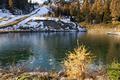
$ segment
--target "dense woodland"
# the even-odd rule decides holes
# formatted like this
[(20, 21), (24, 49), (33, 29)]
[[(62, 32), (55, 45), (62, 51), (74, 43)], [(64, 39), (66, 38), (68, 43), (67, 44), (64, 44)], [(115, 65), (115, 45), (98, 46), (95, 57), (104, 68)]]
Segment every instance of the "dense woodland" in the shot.
[(22, 11), (26, 12), (26, 13), (30, 11), (31, 3), (27, 1), (29, 0), (0, 0), (0, 8), (5, 8), (10, 10), (11, 12), (15, 10), (16, 9), (22, 10)]
[[(114, 23), (120, 21), (120, 0), (70, 0), (64, 1), (66, 0), (48, 0), (48, 5), (49, 3), (55, 12), (53, 16), (59, 17), (64, 16), (70, 16), (75, 18), (75, 21), (82, 22), (80, 21), (85, 21), (91, 23), (104, 23), (102, 22), (107, 23), (112, 22)], [(3, 7), (7, 8), (12, 11), (12, 10), (17, 9), (18, 9), (29, 12), (32, 3), (28, 2), (28, 0), (0, 0), (0, 7), (3, 8)], [(52, 6), (53, 2), (56, 6)]]
[(119, 20), (120, 22), (120, 0), (82, 0), (82, 2), (78, 0), (72, 0), (69, 2), (63, 2), (63, 0), (62, 1), (61, 3), (57, 3), (58, 7), (56, 8), (56, 12), (55, 14), (56, 16), (67, 15), (73, 16), (77, 19), (75, 20), (79, 22), (81, 21), (85, 21), (91, 23), (107, 23), (111, 22), (116, 23), (117, 21), (117, 24)]
[(0, 7), (3, 8), (3, 7), (6, 8), (10, 8), (8, 9), (15, 8), (15, 7), (19, 9), (24, 9), (29, 5), (28, 0), (0, 0)]

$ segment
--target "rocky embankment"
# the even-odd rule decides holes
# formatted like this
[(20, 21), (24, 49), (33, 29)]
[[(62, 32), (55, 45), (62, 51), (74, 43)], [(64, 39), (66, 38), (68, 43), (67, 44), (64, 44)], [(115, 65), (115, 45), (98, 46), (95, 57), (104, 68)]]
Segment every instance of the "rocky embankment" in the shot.
[(88, 30), (85, 28), (81, 27), (77, 24), (73, 22), (65, 22), (61, 20), (56, 20), (58, 21), (54, 20), (33, 20), (35, 21), (27, 22), (26, 24), (19, 26), (16, 25), (7, 27), (6, 28), (2, 28), (1, 27), (0, 32), (3, 33), (7, 32), (5, 33), (10, 32), (67, 32), (76, 31), (81, 32), (85, 32)]

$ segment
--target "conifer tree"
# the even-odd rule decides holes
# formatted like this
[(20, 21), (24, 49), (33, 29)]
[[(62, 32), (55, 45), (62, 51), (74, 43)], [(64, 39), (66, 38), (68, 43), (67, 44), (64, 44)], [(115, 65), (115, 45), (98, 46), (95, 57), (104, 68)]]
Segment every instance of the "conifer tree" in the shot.
[(82, 12), (84, 16), (85, 14), (85, 21), (89, 22), (88, 21), (90, 9), (90, 5), (88, 1), (89, 0), (85, 0), (83, 1)]
[(76, 13), (76, 17), (78, 18), (76, 18), (79, 23), (81, 17), (80, 12), (80, 1), (78, 0), (77, 2)]
[(120, 0), (112, 0), (111, 3), (110, 7), (112, 19), (113, 23), (117, 21), (118, 21), (118, 20), (120, 16)]
[(95, 0), (95, 1), (92, 7), (92, 13), (95, 15), (95, 19), (97, 22), (98, 23), (102, 22), (102, 16), (104, 11), (104, 7), (103, 0)]
[(110, 10), (110, 0), (104, 0), (104, 11), (103, 22), (105, 22), (106, 24), (106, 22), (111, 20), (111, 18), (110, 13), (111, 15)]
[(8, 5), (11, 10), (13, 7), (13, 0), (8, 0)]
[(77, 9), (76, 5), (72, 4), (70, 6), (70, 15), (72, 16), (76, 16), (77, 15), (77, 11), (76, 7)]

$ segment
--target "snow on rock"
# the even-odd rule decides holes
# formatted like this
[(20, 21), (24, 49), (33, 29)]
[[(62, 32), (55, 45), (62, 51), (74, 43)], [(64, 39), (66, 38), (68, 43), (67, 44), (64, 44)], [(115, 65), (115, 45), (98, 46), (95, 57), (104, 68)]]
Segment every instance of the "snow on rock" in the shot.
[(49, 29), (46, 25), (44, 29), (44, 30), (48, 30)]
[(44, 27), (44, 26), (43, 22), (41, 22), (37, 25), (40, 26), (41, 29), (45, 28)]
[(1, 20), (3, 18), (5, 19), (0, 21), (0, 26), (8, 24), (13, 22), (25, 16), (26, 15), (20, 16), (11, 15), (13, 14), (9, 12), (10, 11), (5, 9), (3, 10), (0, 9), (0, 16)]
[(35, 27), (33, 28), (37, 27), (38, 23), (36, 22), (30, 22), (26, 24), (30, 25), (30, 27)]
[[(11, 23), (17, 21), (17, 20), (22, 18), (26, 16), (30, 16), (29, 17), (22, 21), (18, 23), (18, 25), (16, 27), (24, 25), (24, 24), (33, 19), (33, 17), (37, 16), (41, 16), (47, 14), (49, 11), (47, 7), (44, 6), (39, 8), (27, 15), (17, 16), (16, 17), (7, 11), (7, 13), (2, 12), (2, 10), (0, 10), (0, 18), (8, 18), (8, 20), (2, 21), (0, 22), (0, 26), (4, 26), (3, 25)], [(9, 18), (10, 18), (10, 19), (9, 20)]]
[(40, 10), (35, 14), (38, 15), (39, 15), (39, 16), (47, 14), (49, 11), (47, 7), (41, 7)]
[(66, 23), (70, 23), (70, 19), (62, 19), (60, 20)]
[(34, 19), (32, 20), (45, 20), (47, 18), (43, 17), (36, 16), (32, 18)]
[(0, 18), (4, 18), (15, 17), (13, 15), (6, 13), (0, 13)]
[[(78, 31), (83, 32), (87, 31), (86, 28), (83, 28), (79, 26), (75, 23), (69, 20), (71, 19), (67, 18), (60, 18), (62, 19), (51, 17), (41, 17), (44, 15), (49, 13), (50, 11), (50, 9), (48, 7), (44, 6), (43, 7), (39, 7), (39, 8), (31, 12), (30, 14), (24, 15), (15, 16), (13, 15), (8, 11), (5, 11), (4, 9), (4, 13), (1, 9), (0, 12), (0, 17), (1, 19), (4, 18), (7, 20), (1, 20), (0, 22), (0, 26), (5, 26), (7, 24), (13, 23), (21, 19), (23, 20), (18, 22), (20, 23), (16, 24), (18, 25), (13, 25), (12, 27), (10, 26), (4, 29), (5, 30), (9, 30), (7, 31), (12, 30), (17, 30), (21, 27), (25, 27), (23, 28), (27, 27), (31, 28), (31, 27), (35, 30), (39, 30), (48, 31), (46, 30), (55, 31), (65, 31), (63, 30), (70, 31)], [(43, 22), (36, 22), (36, 20), (52, 20), (59, 23), (64, 26), (64, 24), (69, 23), (69, 24), (73, 24), (72, 27), (72, 28), (68, 26), (67, 25), (65, 29), (62, 28), (57, 30), (58, 29), (50, 28), (50, 26), (44, 26)], [(0, 30), (2, 30), (1, 28)]]
[(60, 19), (52, 17), (46, 17), (37, 16), (33, 17), (33, 20), (50, 20), (59, 21), (59, 20), (66, 23), (71, 23), (70, 19)]
[(4, 10), (4, 11), (0, 9), (0, 18), (4, 18), (15, 17), (11, 14), (13, 13), (11, 13), (7, 10)]
[(32, 19), (32, 15), (31, 17), (27, 18), (24, 20), (20, 22), (19, 22), (17, 26), (22, 26)]
[(78, 31), (82, 32), (86, 32), (87, 31), (86, 28), (81, 27), (77, 27)]
[(23, 25), (29, 21), (34, 19), (35, 16), (41, 16), (47, 14), (49, 12), (48, 8), (43, 6), (44, 7), (41, 7), (37, 9), (28, 15), (31, 16), (27, 18), (19, 23), (18, 22), (18, 26), (21, 25)]

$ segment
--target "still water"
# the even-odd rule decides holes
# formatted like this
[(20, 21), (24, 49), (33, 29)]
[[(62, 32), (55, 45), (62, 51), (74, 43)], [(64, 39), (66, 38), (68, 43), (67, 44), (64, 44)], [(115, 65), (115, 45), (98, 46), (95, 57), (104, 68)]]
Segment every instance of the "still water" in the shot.
[(16, 33), (0, 34), (0, 66), (3, 68), (13, 65), (19, 66), (20, 65), (24, 65), (25, 68), (32, 69), (38, 69), (38, 68), (42, 70), (60, 70), (62, 67), (62, 62), (65, 58), (66, 56), (68, 51), (73, 51), (74, 48), (76, 48), (78, 43), (80, 44), (78, 45), (84, 45), (90, 50), (92, 54), (96, 56), (96, 58), (94, 64), (98, 65), (101, 64), (109, 64), (115, 59), (119, 61), (120, 61), (120, 36), (98, 35), (100, 34), (95, 35), (95, 34), (82, 33), (70, 32), (53, 32), (51, 33)]

